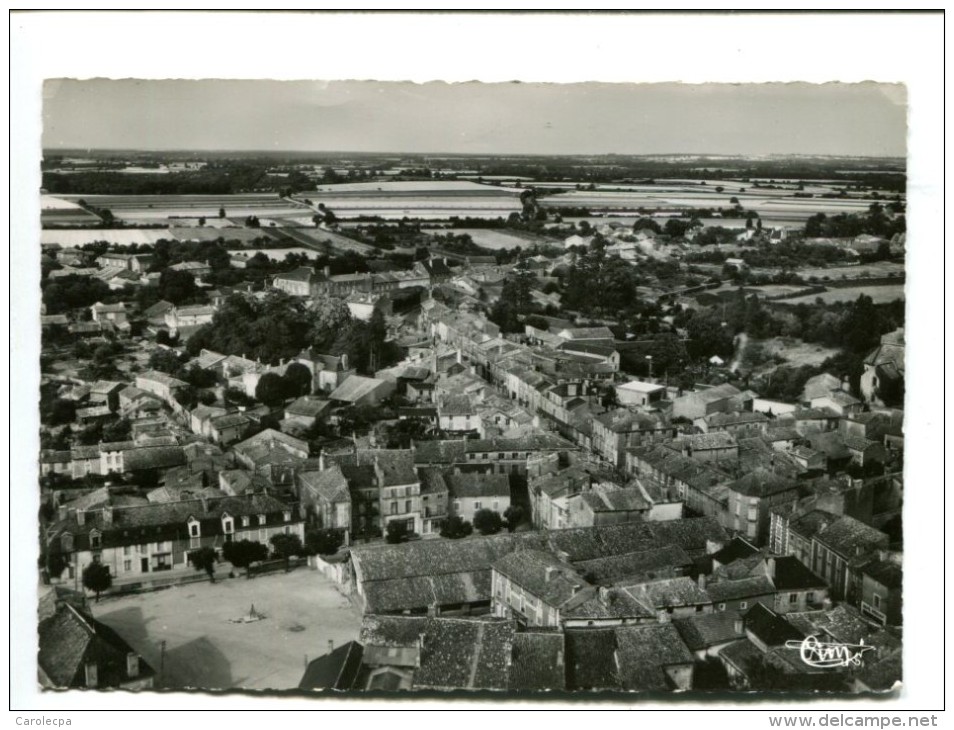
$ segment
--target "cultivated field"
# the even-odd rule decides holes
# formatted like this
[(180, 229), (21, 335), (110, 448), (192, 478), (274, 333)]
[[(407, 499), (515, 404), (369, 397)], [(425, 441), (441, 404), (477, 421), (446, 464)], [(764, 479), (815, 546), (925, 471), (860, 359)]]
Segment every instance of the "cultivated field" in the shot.
[(468, 234), (474, 243), (484, 248), (496, 250), (501, 249), (528, 248), (536, 244), (543, 245), (553, 245), (562, 247), (562, 241), (528, 233), (507, 230), (477, 229), (422, 229), (428, 233), (442, 235), (450, 233), (457, 235)]
[(74, 248), (100, 241), (105, 241), (111, 244), (125, 245), (138, 244), (152, 244), (161, 239), (170, 240), (174, 238), (169, 229), (85, 229), (41, 230), (41, 244), (56, 243), (65, 248)]
[(218, 217), (220, 208), (224, 208), (227, 217), (244, 219), (249, 216), (267, 217), (286, 216), (299, 216), (308, 211), (307, 206), (292, 201), (281, 199), (274, 193), (266, 194), (208, 195), (78, 195), (59, 196), (62, 200), (74, 202), (84, 198), (92, 207), (109, 209), (116, 218), (129, 222), (155, 222), (167, 219), (204, 217), (208, 219)]
[[(329, 639), (336, 647), (357, 637), (361, 619), (356, 609), (318, 572), (300, 568), (293, 572), (249, 579), (239, 578), (190, 584), (166, 590), (104, 600), (92, 606), (95, 617), (119, 633), (158, 673), (160, 666), (161, 642), (165, 642), (163, 675), (156, 686), (166, 688), (205, 688), (296, 689), (307, 661), (327, 652)], [(248, 614), (252, 605), (268, 618), (254, 623), (232, 623), (228, 621)]]
[(834, 287), (822, 293), (802, 296), (783, 300), (787, 304), (797, 304), (801, 303), (812, 304), (819, 298), (826, 303), (845, 302), (855, 301), (862, 294), (870, 297), (875, 304), (888, 303), (900, 299), (905, 299), (905, 286), (901, 284), (894, 285), (850, 287)]
[(248, 259), (260, 252), (273, 261), (284, 261), (288, 253), (301, 254), (312, 260), (319, 258), (322, 254), (318, 251), (312, 249), (301, 247), (290, 247), (292, 248), (260, 249), (230, 249), (228, 252), (230, 256), (244, 258)]

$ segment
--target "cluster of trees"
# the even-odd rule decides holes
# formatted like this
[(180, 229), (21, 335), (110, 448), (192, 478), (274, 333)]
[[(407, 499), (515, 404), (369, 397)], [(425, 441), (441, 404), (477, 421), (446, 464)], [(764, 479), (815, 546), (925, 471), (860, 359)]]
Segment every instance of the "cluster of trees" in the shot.
[(42, 176), (42, 186), (52, 194), (135, 195), (183, 195), (187, 194), (220, 195), (247, 192), (264, 188), (279, 191), (288, 185), (288, 178), (266, 175), (266, 166), (240, 161), (226, 161), (219, 163), (211, 163), (205, 167), (161, 174), (145, 173), (134, 175), (110, 171), (79, 171), (68, 173), (44, 172)]
[(228, 298), (215, 313), (213, 321), (199, 329), (187, 342), (187, 351), (194, 357), (204, 348), (228, 354), (240, 355), (274, 365), (293, 358), (308, 347), (314, 347), (320, 352), (348, 354), (350, 362), (363, 373), (373, 364), (376, 370), (395, 361), (400, 354), (393, 343), (386, 342), (386, 323), (379, 311), (367, 322), (354, 320), (344, 301), (331, 297), (318, 297), (307, 310), (302, 301), (278, 291), (271, 291), (260, 301), (253, 301), (237, 295)]
[(505, 279), (500, 298), (495, 303), (491, 309), (488, 318), (500, 327), (502, 332), (522, 332), (524, 328), (519, 316), (540, 309), (534, 305), (531, 296), (531, 292), (535, 286), (536, 280), (532, 272), (518, 265)]
[(607, 257), (603, 250), (598, 249), (574, 256), (563, 280), (563, 295), (562, 304), (564, 308), (590, 315), (611, 314), (626, 317), (632, 310), (637, 301), (637, 287), (642, 281), (635, 267), (616, 257)]
[(879, 203), (873, 203), (865, 214), (838, 214), (830, 217), (823, 213), (819, 213), (806, 220), (804, 231), (805, 237), (819, 237), (848, 238), (866, 234), (889, 238), (896, 234), (906, 232), (906, 220), (904, 215), (889, 215), (889, 213), (901, 214), (904, 205), (897, 201), (884, 206)]
[(256, 388), (256, 399), (268, 406), (275, 407), (283, 404), (286, 400), (310, 394), (312, 387), (312, 376), (310, 370), (304, 365), (300, 363), (293, 363), (286, 368), (285, 374), (267, 373), (262, 376)]
[(490, 535), (498, 533), (506, 527), (509, 532), (514, 532), (516, 528), (524, 518), (524, 509), (518, 505), (510, 505), (501, 517), (499, 512), (488, 509), (480, 509), (474, 515), (473, 524), (457, 515), (453, 515), (443, 522), (440, 533), (443, 538), (458, 539), (471, 535), (475, 529), (482, 535)]
[(88, 307), (97, 302), (114, 303), (122, 300), (124, 295), (110, 289), (106, 283), (95, 278), (72, 275), (55, 279), (48, 279), (42, 282), (42, 300), (46, 307), (47, 314), (57, 314), (66, 312), (72, 309)]

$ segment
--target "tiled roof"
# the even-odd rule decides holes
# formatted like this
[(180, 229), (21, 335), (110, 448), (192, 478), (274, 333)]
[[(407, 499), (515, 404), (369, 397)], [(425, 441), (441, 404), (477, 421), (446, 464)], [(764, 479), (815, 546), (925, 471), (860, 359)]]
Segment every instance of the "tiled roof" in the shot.
[(323, 399), (312, 396), (302, 396), (289, 405), (285, 409), (286, 414), (303, 416), (308, 417), (316, 417), (322, 413), (330, 404), (328, 400)]
[(615, 660), (617, 646), (615, 629), (587, 629), (585, 630), (568, 630), (565, 634), (565, 640), (567, 663), (567, 689), (572, 691), (577, 690), (610, 690), (619, 689), (621, 685), (617, 664)]
[(706, 592), (699, 588), (695, 581), (688, 577), (682, 577), (643, 582), (627, 586), (623, 589), (638, 600), (656, 609), (675, 607), (706, 605), (711, 604), (712, 600)]
[[(53, 615), (39, 623), (39, 642), (38, 665), (55, 688), (86, 687), (85, 667), (88, 662), (97, 666), (97, 689), (118, 687), (134, 679), (128, 672), (127, 658), (132, 649), (116, 632), (68, 604), (61, 604)], [(136, 678), (148, 678), (154, 675), (153, 669), (141, 658), (137, 658)]]
[[(358, 639), (364, 647), (366, 661), (387, 664), (389, 656), (399, 657), (403, 653), (416, 660), (413, 675), (413, 688), (418, 689), (506, 689), (508, 685), (508, 670), (516, 632), (514, 622), (501, 619), (439, 618), (384, 616), (365, 616)], [(406, 665), (404, 658), (399, 658), (397, 666)], [(399, 650), (381, 652), (378, 648)]]
[(825, 587), (827, 583), (824, 579), (816, 574), (794, 556), (780, 556), (775, 558), (775, 571), (772, 579), (777, 591), (807, 590), (808, 589)]
[(675, 545), (667, 545), (641, 551), (577, 562), (574, 566), (587, 581), (596, 584), (610, 584), (636, 578), (652, 578), (652, 572), (675, 568), (677, 569), (692, 565), (692, 560), (683, 549)]
[(736, 622), (740, 620), (740, 615), (733, 611), (718, 611), (711, 613), (674, 619), (672, 623), (689, 649), (693, 652), (703, 650), (716, 645), (740, 639), (744, 636), (744, 631), (738, 633)]
[(879, 559), (868, 563), (862, 567), (861, 572), (887, 588), (892, 589), (901, 589), (903, 577), (902, 567), (896, 563), (889, 560), (881, 560)]
[(783, 617), (757, 602), (744, 616), (746, 630), (751, 632), (769, 647), (783, 646), (789, 640), (801, 640), (806, 637), (801, 631), (797, 629)]
[(456, 498), (467, 497), (485, 497), (504, 496), (509, 498), (511, 494), (509, 479), (508, 475), (504, 474), (479, 473), (472, 472), (457, 474), (449, 474), (443, 477), (451, 496)]
[(729, 486), (730, 490), (746, 496), (755, 497), (765, 497), (787, 491), (797, 489), (797, 482), (788, 478), (763, 469), (759, 469), (733, 482)]
[(699, 450), (722, 449), (737, 447), (738, 443), (733, 435), (727, 432), (718, 431), (716, 432), (685, 435), (673, 442), (673, 446), (680, 447), (688, 447), (695, 451)]
[(370, 394), (387, 381), (355, 375), (351, 375), (332, 392), (329, 397), (332, 400), (336, 400), (346, 402), (354, 402)]
[(886, 534), (849, 516), (843, 516), (815, 534), (815, 539), (827, 546), (844, 557), (850, 559), (880, 547), (887, 546), (889, 539)]
[(580, 497), (592, 511), (599, 513), (609, 512), (644, 511), (650, 510), (651, 505), (639, 489), (604, 489), (596, 486), (592, 491), (584, 493)]
[(677, 666), (692, 666), (693, 657), (684, 643), (675, 627), (669, 623), (641, 626), (623, 626), (616, 629), (616, 639), (619, 662), (621, 688), (630, 691), (666, 691), (674, 688), (665, 669)]
[(776, 588), (767, 576), (755, 576), (736, 580), (722, 580), (718, 582), (710, 582), (705, 589), (714, 603), (776, 594)]
[(472, 404), (469, 396), (465, 394), (453, 394), (446, 397), (439, 406), (438, 411), (441, 416), (458, 416), (471, 415), (476, 413), (476, 409)]
[(181, 446), (155, 446), (153, 447), (135, 448), (126, 450), (123, 457), (124, 469), (128, 471), (134, 471), (163, 468), (168, 468), (186, 463), (186, 458)]
[(514, 635), (508, 690), (513, 691), (530, 691), (539, 690), (560, 691), (565, 689), (566, 672), (563, 634), (559, 632), (526, 631)]
[(353, 688), (360, 669), (363, 650), (362, 645), (355, 641), (349, 641), (330, 652), (308, 663), (298, 688), (304, 690), (349, 690)]
[(502, 557), (493, 563), (493, 569), (541, 600), (549, 606), (560, 607), (572, 600), (589, 586), (570, 565), (557, 559), (552, 553), (539, 550), (518, 550)]
[(350, 496), (348, 482), (339, 466), (335, 465), (324, 471), (313, 471), (298, 473), (299, 486), (304, 489), (308, 489), (329, 503), (344, 502), (350, 502)]
[(232, 413), (211, 418), (211, 425), (218, 430), (240, 426), (251, 423), (251, 422), (243, 413)]

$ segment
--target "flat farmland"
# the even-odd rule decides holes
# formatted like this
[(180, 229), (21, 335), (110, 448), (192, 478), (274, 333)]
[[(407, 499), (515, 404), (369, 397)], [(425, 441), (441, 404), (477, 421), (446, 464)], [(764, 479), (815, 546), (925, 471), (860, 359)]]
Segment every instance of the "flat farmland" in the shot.
[(799, 367), (804, 365), (817, 366), (822, 364), (825, 360), (838, 354), (839, 350), (804, 342), (799, 339), (777, 337), (760, 341), (767, 355), (780, 357), (794, 367)]
[(819, 298), (825, 303), (848, 302), (856, 301), (861, 294), (871, 297), (874, 304), (888, 303), (899, 299), (905, 300), (905, 287), (902, 283), (896, 285), (845, 287), (833, 287), (822, 293), (806, 295), (783, 300), (784, 304), (797, 304), (801, 303), (812, 304)]
[(875, 262), (873, 263), (839, 267), (835, 266), (824, 268), (798, 270), (799, 275), (805, 278), (814, 276), (821, 279), (827, 276), (832, 279), (846, 277), (850, 279), (857, 278), (873, 278), (902, 275), (905, 270), (903, 264), (892, 262)]
[(321, 186), (314, 191), (299, 194), (298, 199), (308, 198), (314, 204), (324, 204), (340, 218), (375, 217), (391, 220), (405, 217), (435, 220), (453, 217), (504, 218), (521, 210), (518, 190), (463, 181), (403, 181), (401, 182), (359, 183)]
[(450, 233), (457, 235), (465, 234), (470, 236), (474, 243), (484, 248), (495, 250), (501, 250), (532, 247), (534, 245), (550, 245), (562, 247), (562, 241), (553, 238), (516, 231), (485, 229), (421, 229), (427, 233), (442, 235)]
[(105, 241), (111, 244), (123, 245), (140, 244), (152, 244), (161, 239), (170, 240), (174, 238), (169, 229), (96, 229), (83, 228), (79, 229), (41, 230), (41, 243), (46, 244), (56, 243), (65, 248), (75, 248), (88, 244), (100, 241)]
[(166, 219), (204, 217), (208, 219), (218, 217), (220, 208), (225, 208), (227, 218), (244, 218), (249, 216), (268, 217), (287, 215), (301, 215), (309, 210), (304, 204), (282, 199), (273, 193), (270, 194), (215, 195), (76, 195), (62, 196), (62, 199), (74, 202), (83, 198), (93, 207), (109, 209), (115, 217), (132, 222), (137, 221), (152, 221)]
[[(288, 574), (277, 574), (248, 580), (241, 578), (219, 580), (216, 584), (194, 583), (154, 592), (107, 599), (92, 605), (94, 617), (116, 631), (158, 672), (165, 643), (163, 675), (156, 682), (158, 688), (183, 689), (188, 688), (277, 690), (298, 688), (305, 662), (327, 652), (329, 640), (336, 646), (357, 638), (361, 620), (357, 609), (319, 572), (301, 568)], [(252, 604), (266, 619), (246, 624), (229, 621), (248, 614)]]

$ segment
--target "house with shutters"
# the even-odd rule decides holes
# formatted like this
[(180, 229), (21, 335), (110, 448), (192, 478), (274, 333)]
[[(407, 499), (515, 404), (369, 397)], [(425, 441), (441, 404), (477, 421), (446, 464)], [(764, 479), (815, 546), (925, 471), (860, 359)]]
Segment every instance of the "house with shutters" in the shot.
[(248, 494), (241, 496), (232, 496), (154, 503), (124, 507), (107, 506), (90, 510), (79, 509), (69, 510), (50, 526), (44, 538), (48, 552), (61, 555), (67, 567), (61, 579), (81, 590), (83, 569), (95, 561), (107, 567), (114, 578), (142, 577), (148, 574), (179, 570), (189, 572), (188, 553), (202, 547), (211, 547), (219, 553), (226, 542), (248, 540), (266, 543), (276, 534), (295, 534), (304, 539), (303, 520), (298, 503), (287, 503), (265, 494)]

